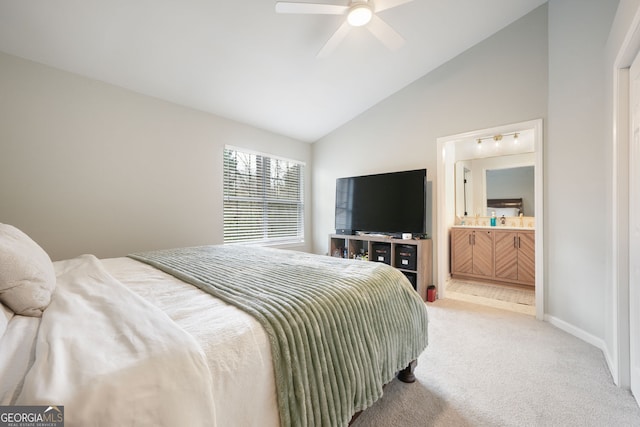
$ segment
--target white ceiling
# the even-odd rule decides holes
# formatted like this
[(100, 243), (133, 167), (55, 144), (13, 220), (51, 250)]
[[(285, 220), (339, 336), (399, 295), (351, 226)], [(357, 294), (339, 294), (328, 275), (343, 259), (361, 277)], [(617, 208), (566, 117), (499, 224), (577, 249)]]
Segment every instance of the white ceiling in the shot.
[[(364, 28), (353, 28), (346, 38), (328, 58), (316, 59), (316, 54), (341, 23), (342, 16), (276, 14), (273, 0), (0, 0), (0, 50), (5, 52), (152, 96), (215, 114), (304, 141), (316, 141), (385, 98), (536, 8), (547, 0), (416, 0), (378, 14), (407, 41), (399, 50), (390, 51)], [(348, 4), (348, 0), (311, 0), (318, 3)]]

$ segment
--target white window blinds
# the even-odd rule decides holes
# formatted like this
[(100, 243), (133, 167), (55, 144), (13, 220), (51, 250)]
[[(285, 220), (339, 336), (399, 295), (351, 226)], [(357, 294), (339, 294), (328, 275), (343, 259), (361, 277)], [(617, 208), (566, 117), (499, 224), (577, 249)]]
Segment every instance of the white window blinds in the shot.
[(224, 154), (224, 243), (247, 242), (277, 243), (300, 242), (304, 240), (304, 163), (291, 160), (273, 157), (232, 147), (225, 147)]

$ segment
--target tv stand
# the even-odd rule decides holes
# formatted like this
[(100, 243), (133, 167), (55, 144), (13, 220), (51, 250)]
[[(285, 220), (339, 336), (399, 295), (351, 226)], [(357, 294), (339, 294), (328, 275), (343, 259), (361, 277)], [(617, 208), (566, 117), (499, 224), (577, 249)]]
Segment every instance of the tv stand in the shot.
[(375, 237), (382, 238), (400, 238), (402, 234), (396, 233), (392, 233), (370, 232), (363, 232), (359, 231), (355, 233), (355, 236)]
[(432, 239), (421, 239), (417, 240), (411, 239), (406, 240), (378, 234), (372, 235), (353, 235), (329, 234), (329, 255), (344, 258), (355, 259), (364, 259), (386, 263), (403, 272), (414, 286), (421, 298), (426, 301), (427, 297), (427, 287), (432, 284)]
[[(388, 238), (392, 238), (402, 240), (403, 233), (392, 233), (369, 231), (357, 231), (352, 234), (358, 236), (366, 236)], [(423, 233), (419, 234), (412, 233), (412, 238), (408, 240), (414, 240), (412, 239), (418, 240), (428, 239), (428, 235)], [(338, 232), (337, 235), (351, 235), (349, 234), (344, 234)]]

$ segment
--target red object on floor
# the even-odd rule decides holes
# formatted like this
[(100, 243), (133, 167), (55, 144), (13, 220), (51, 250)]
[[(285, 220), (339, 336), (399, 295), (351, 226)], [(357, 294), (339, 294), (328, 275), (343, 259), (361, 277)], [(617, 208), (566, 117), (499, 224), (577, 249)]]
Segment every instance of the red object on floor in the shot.
[(427, 301), (430, 302), (434, 302), (437, 298), (437, 289), (434, 287), (436, 286), (429, 286), (427, 290)]

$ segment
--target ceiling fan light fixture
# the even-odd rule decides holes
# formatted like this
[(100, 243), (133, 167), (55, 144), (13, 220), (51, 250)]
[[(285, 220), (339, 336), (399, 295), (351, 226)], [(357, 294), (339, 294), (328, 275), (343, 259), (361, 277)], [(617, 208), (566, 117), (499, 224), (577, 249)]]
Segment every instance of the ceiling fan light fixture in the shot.
[(357, 4), (350, 8), (347, 17), (347, 21), (351, 26), (356, 27), (364, 26), (370, 22), (373, 16), (373, 11), (369, 5), (365, 3)]

